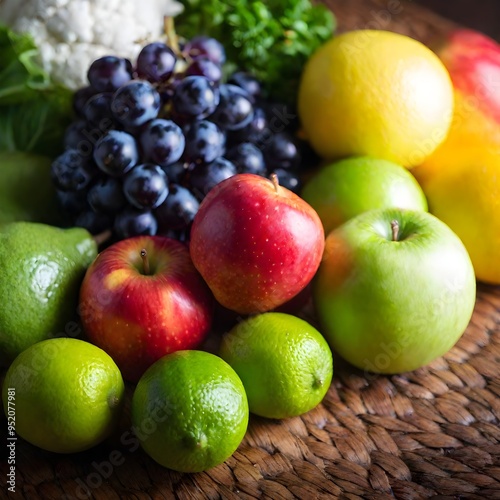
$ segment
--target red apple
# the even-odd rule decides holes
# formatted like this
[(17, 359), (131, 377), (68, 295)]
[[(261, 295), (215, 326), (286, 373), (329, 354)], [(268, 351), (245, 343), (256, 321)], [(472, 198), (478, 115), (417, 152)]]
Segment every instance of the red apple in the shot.
[(116, 362), (125, 378), (130, 381), (137, 381), (146, 369), (165, 354), (179, 350), (196, 348), (203, 341), (210, 329), (213, 315), (213, 296), (192, 263), (188, 249), (184, 244), (170, 238), (146, 236), (138, 236), (118, 242), (101, 252), (86, 272), (80, 294), (80, 313), (83, 326), (89, 340), (107, 352)]
[(437, 52), (440, 58), (445, 65), (449, 72), (455, 89), (470, 98), (469, 105), (475, 105), (485, 114), (500, 123), (500, 44), (480, 32), (464, 29), (452, 31)]
[(271, 310), (286, 302), (299, 293), (310, 281), (318, 269), (324, 248), (324, 233), (321, 221), (313, 208), (295, 194), (278, 184), (276, 176), (272, 180), (253, 174), (238, 174), (215, 186), (204, 199), (194, 220), (191, 232), (190, 250), (193, 263), (208, 284), (218, 301), (225, 307), (241, 314), (252, 314)]
[(459, 150), (459, 156), (469, 149), (474, 149), (478, 144), (482, 148), (500, 144), (500, 45), (494, 40), (481, 33), (471, 30), (459, 29), (453, 31), (435, 47), (436, 52), (448, 70), (454, 87), (455, 101), (453, 120), (447, 139), (436, 152), (435, 156), (439, 159)]

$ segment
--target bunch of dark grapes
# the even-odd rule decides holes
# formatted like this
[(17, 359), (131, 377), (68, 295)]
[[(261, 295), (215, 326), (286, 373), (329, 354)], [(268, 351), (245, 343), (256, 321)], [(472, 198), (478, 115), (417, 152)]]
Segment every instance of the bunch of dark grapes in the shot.
[(152, 235), (158, 234), (185, 240), (200, 203), (212, 187), (235, 174), (247, 172), (265, 176), (275, 172), (281, 185), (297, 192), (299, 188), (298, 168), (300, 163), (300, 151), (292, 135), (288, 132), (295, 122), (295, 117), (285, 106), (265, 101), (261, 83), (245, 72), (236, 72), (223, 82), (224, 47), (214, 38), (198, 37), (186, 43), (177, 53), (162, 42), (151, 43), (142, 49), (134, 66), (126, 59), (108, 56), (95, 60), (88, 70), (89, 85), (74, 94), (74, 108), (78, 119), (68, 127), (65, 138), (65, 150), (53, 163), (51, 172), (60, 204), (71, 224), (84, 227), (94, 234), (111, 228), (116, 240), (143, 234)]

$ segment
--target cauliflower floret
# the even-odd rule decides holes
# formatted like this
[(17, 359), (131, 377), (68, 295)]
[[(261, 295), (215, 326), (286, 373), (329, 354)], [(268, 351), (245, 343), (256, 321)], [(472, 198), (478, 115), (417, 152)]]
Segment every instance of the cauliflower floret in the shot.
[(144, 44), (163, 38), (164, 16), (176, 16), (182, 9), (182, 4), (173, 0), (0, 0), (0, 22), (5, 24), (15, 31), (30, 33), (39, 48), (41, 63), (54, 80), (72, 89), (76, 89), (88, 84), (86, 76), (88, 68), (94, 60), (105, 55), (114, 55), (128, 58), (133, 62)]

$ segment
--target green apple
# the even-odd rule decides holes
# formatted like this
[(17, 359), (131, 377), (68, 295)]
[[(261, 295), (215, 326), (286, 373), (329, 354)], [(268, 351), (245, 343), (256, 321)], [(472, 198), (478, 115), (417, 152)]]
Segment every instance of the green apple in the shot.
[(369, 210), (381, 208), (401, 208), (428, 211), (427, 203), (424, 193), (413, 175), (405, 168), (389, 161), (367, 157), (354, 157), (339, 161), (324, 167), (315, 174), (304, 186), (301, 195), (317, 212), (324, 226), (325, 234), (358, 214)]
[(323, 333), (335, 351), (349, 362), (362, 370), (381, 373), (397, 373), (414, 370), (429, 363), (446, 352), (455, 344), (467, 327), (474, 307), (476, 286), (473, 267), (464, 245), (448, 226), (427, 212), (396, 209), (379, 209), (360, 214), (333, 231), (327, 236), (324, 256), (313, 285), (313, 298)]

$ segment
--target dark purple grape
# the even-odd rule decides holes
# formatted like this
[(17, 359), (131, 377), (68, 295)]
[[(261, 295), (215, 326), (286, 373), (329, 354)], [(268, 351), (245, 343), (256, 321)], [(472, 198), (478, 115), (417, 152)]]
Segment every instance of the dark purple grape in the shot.
[(89, 128), (89, 124), (84, 120), (78, 120), (73, 122), (66, 128), (64, 136), (64, 144), (65, 148), (74, 149), (78, 149), (82, 142), (89, 140), (83, 132)]
[(174, 73), (174, 75), (170, 78), (168, 82), (164, 82), (159, 89), (162, 101), (163, 103), (170, 102), (178, 85), (183, 81), (184, 77), (183, 73)]
[(253, 104), (262, 96), (262, 87), (260, 81), (256, 77), (249, 73), (242, 71), (238, 71), (231, 75), (227, 83), (235, 85), (243, 89), (250, 97)]
[(188, 244), (190, 239), (191, 226), (190, 226), (186, 228), (187, 229), (177, 231), (176, 238), (179, 242)]
[(157, 235), (168, 238), (175, 239), (182, 243), (188, 243), (190, 236), (190, 231), (191, 227), (189, 225), (186, 229), (182, 230), (165, 229), (163, 230), (158, 229)]
[(122, 176), (136, 165), (139, 159), (139, 155), (136, 142), (133, 136), (125, 132), (116, 130), (110, 130), (100, 139), (96, 143), (93, 154), (94, 159), (98, 167), (107, 174), (116, 177)]
[(203, 76), (187, 76), (175, 88), (172, 99), (173, 109), (178, 115), (201, 119), (213, 113), (219, 103), (219, 92), (209, 80)]
[(78, 227), (82, 227), (86, 229), (92, 234), (97, 234), (102, 232), (113, 227), (113, 216), (109, 214), (105, 214), (97, 213), (90, 209), (88, 209), (77, 216), (74, 222), (74, 226)]
[(220, 85), (220, 101), (215, 111), (210, 118), (213, 121), (223, 130), (237, 130), (243, 128), (251, 122), (253, 115), (253, 107), (250, 96), (241, 88), (230, 84)]
[(63, 211), (73, 215), (78, 214), (90, 208), (87, 201), (87, 194), (85, 190), (77, 191), (68, 191), (56, 190), (56, 197), (59, 205)]
[(115, 217), (113, 230), (118, 238), (123, 239), (140, 235), (155, 235), (157, 232), (157, 222), (151, 211), (142, 211), (131, 207), (127, 207)]
[(151, 82), (158, 82), (168, 80), (173, 74), (177, 58), (173, 51), (165, 44), (161, 42), (154, 42), (143, 47), (138, 56), (137, 61), (136, 68), (138, 76)]
[(88, 158), (92, 159), (95, 144), (110, 130), (112, 129), (114, 124), (111, 119), (103, 119), (100, 124), (90, 123), (83, 120), (78, 120), (74, 122), (66, 129), (64, 143), (65, 147), (78, 150), (79, 153)]
[(89, 159), (74, 149), (68, 149), (54, 160), (51, 166), (51, 177), (57, 189), (65, 191), (78, 191), (86, 188), (97, 174), (97, 169), (89, 160)]
[(158, 222), (159, 230), (163, 232), (170, 229), (175, 230), (179, 230), (187, 228), (191, 223), (199, 208), (199, 203), (195, 196), (186, 188), (176, 184), (170, 184), (169, 189), (169, 193), (165, 201), (153, 212)]
[(190, 162), (195, 163), (207, 163), (211, 162), (223, 154), (224, 150), (225, 140), (224, 136), (222, 132), (215, 123), (205, 120), (194, 122), (189, 128), (185, 135), (186, 140), (185, 153), (185, 159)]
[(82, 116), (84, 115), (84, 107), (87, 100), (98, 92), (97, 90), (90, 86), (86, 86), (76, 90), (73, 96), (73, 108), (77, 115)]
[(308, 141), (304, 140), (300, 140), (297, 144), (300, 152), (300, 168), (303, 170), (309, 168), (315, 168), (321, 163), (321, 158)]
[(191, 62), (187, 68), (185, 72), (185, 76), (203, 76), (211, 82), (218, 83), (222, 80), (222, 71), (221, 67), (206, 57), (199, 57)]
[(118, 212), (124, 208), (126, 204), (126, 200), (123, 191), (122, 185), (120, 181), (111, 177), (107, 177), (98, 180), (90, 189), (87, 196), (88, 203), (92, 209), (96, 212), (112, 213), (113, 214)]
[(271, 136), (272, 134), (269, 128), (269, 124), (265, 113), (263, 109), (259, 107), (255, 107), (251, 121), (246, 126), (238, 130), (228, 132), (228, 139), (231, 143), (250, 142), (259, 145)]
[(274, 173), (277, 175), (279, 183), (282, 186), (297, 194), (299, 194), (301, 187), (301, 183), (299, 177), (295, 171), (281, 168), (277, 168), (269, 173)]
[(202, 56), (206, 57), (221, 67), (225, 63), (226, 57), (225, 50), (222, 44), (216, 39), (205, 36), (197, 36), (186, 43), (183, 50), (184, 54), (190, 58), (195, 59)]
[(105, 56), (94, 61), (90, 66), (87, 73), (88, 80), (93, 88), (100, 92), (112, 92), (128, 82), (132, 77), (132, 66), (129, 60), (113, 56)]
[(266, 143), (263, 151), (266, 164), (269, 170), (274, 170), (278, 168), (289, 169), (294, 169), (298, 167), (301, 160), (299, 151), (292, 137), (285, 133), (279, 133), (272, 136)]
[(185, 163), (181, 161), (178, 161), (171, 164), (161, 167), (166, 174), (169, 182), (177, 184), (184, 184), (189, 167), (189, 164)]
[(224, 156), (235, 165), (239, 173), (251, 173), (259, 175), (266, 175), (266, 168), (262, 152), (252, 143), (242, 143), (230, 148)]
[(123, 125), (129, 127), (137, 127), (142, 125), (148, 121), (157, 117), (161, 104), (160, 95), (152, 85), (148, 82), (140, 80), (134, 80), (119, 88), (113, 95), (111, 103), (111, 109), (114, 117)]
[(293, 130), (297, 130), (299, 127), (299, 118), (297, 112), (289, 106), (283, 103), (274, 101), (262, 100), (258, 103), (264, 110), (272, 133), (275, 134), (283, 132), (289, 132)]
[(111, 106), (112, 98), (112, 93), (99, 93), (90, 97), (86, 102), (83, 109), (84, 118), (89, 122), (95, 124), (99, 124), (103, 120), (112, 118)]
[(146, 160), (151, 161), (163, 167), (179, 160), (184, 152), (185, 140), (182, 130), (177, 124), (170, 120), (162, 119), (156, 119), (147, 123), (144, 130), (140, 136), (140, 140)]
[(152, 164), (143, 164), (135, 167), (125, 178), (123, 184), (123, 189), (126, 199), (134, 206), (140, 209), (152, 209), (157, 207), (164, 201), (168, 194), (168, 179), (165, 173), (160, 166)]
[(192, 192), (201, 200), (216, 185), (220, 182), (236, 174), (237, 172), (235, 165), (225, 158), (219, 157), (207, 164), (197, 165), (190, 173), (189, 179)]
[(178, 240), (178, 235), (179, 237), (180, 232), (172, 229), (163, 229), (163, 230), (159, 227), (158, 227), (156, 235), (159, 236)]

